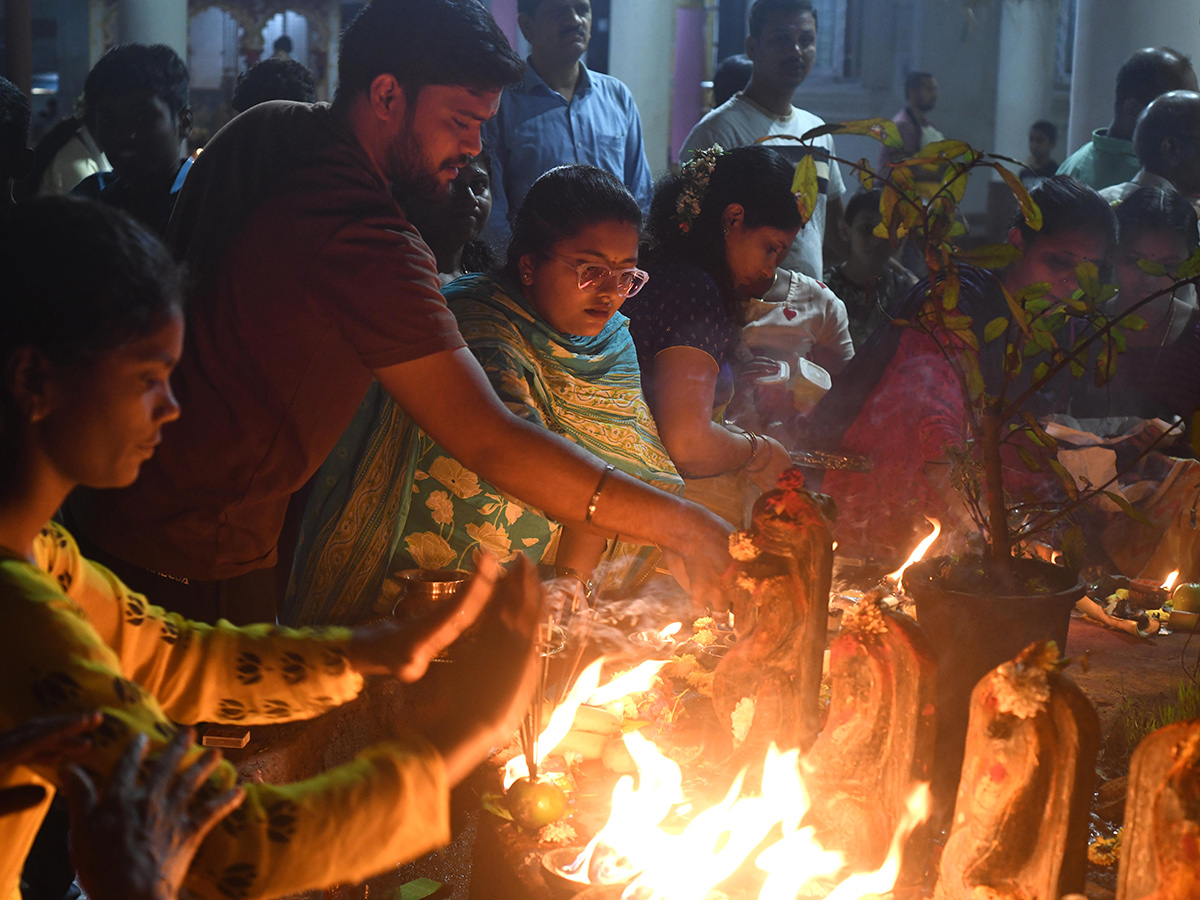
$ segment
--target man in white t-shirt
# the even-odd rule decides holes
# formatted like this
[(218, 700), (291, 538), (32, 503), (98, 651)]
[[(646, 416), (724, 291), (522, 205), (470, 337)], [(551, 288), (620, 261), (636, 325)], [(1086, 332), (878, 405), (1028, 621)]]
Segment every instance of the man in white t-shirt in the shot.
[[(746, 52), (754, 66), (746, 88), (706, 115), (690, 132), (681, 150), (681, 163), (690, 160), (693, 151), (718, 144), (727, 149), (749, 145), (762, 137), (773, 135), (802, 136), (806, 131), (824, 124), (823, 119), (792, 105), (793, 94), (811, 71), (815, 57), (817, 22), (811, 0), (756, 0), (750, 11)], [(838, 165), (825, 157), (835, 152), (832, 137), (827, 135), (815, 140), (820, 193), (813, 218), (801, 229), (783, 265), (819, 280), (823, 270), (822, 248), (827, 220), (840, 221), (844, 185)], [(793, 141), (773, 141), (768, 144), (796, 161), (804, 151)]]

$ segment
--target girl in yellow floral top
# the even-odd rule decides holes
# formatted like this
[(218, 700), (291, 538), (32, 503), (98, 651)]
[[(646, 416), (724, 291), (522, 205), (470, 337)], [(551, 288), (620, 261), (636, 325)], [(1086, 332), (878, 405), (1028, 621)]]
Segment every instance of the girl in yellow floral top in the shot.
[[(130, 484), (179, 410), (167, 381), (182, 348), (183, 327), (178, 274), (161, 244), (120, 212), (86, 202), (55, 197), (21, 206), (0, 227), (0, 243), (11, 260), (0, 305), (0, 615), (0, 732), (44, 715), (100, 710), (102, 719), (78, 764), (101, 787), (132, 739), (149, 740), (152, 758), (179, 732), (174, 722), (266, 723), (311, 717), (358, 694), (364, 674), (389, 673), (409, 681), (482, 610), (499, 567), (489, 559), (467, 597), (445, 616), (413, 626), (307, 630), (196, 624), (152, 606), (105, 569), (83, 558), (69, 533), (48, 520), (76, 484), (105, 488)], [(246, 785), (244, 803), (205, 838), (184, 884), (193, 894), (207, 898), (272, 897), (362, 877), (433, 848), (448, 839), (447, 792), (510, 727), (527, 700), (540, 598), (524, 573), (506, 580), (489, 608), (487, 634), (503, 633), (487, 655), (488, 677), (462, 671), (472, 682), (432, 746), (418, 740), (379, 744), (351, 763), (311, 780), (284, 786)], [(54, 769), (29, 763), (0, 774), (0, 789), (29, 783), (45, 788), (46, 799), (34, 808), (0, 819), (0, 900), (17, 900), (20, 867), (61, 777)], [(201, 802), (228, 789), (236, 780), (235, 768), (223, 762), (197, 796)], [(71, 248), (72, 266), (55, 259), (64, 246)], [(201, 752), (194, 747), (179, 764), (189, 766)]]

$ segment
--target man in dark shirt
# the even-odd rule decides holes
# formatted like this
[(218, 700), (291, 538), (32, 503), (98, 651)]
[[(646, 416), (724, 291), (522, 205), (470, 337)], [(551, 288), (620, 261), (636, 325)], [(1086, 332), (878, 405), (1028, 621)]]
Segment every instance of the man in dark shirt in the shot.
[(342, 35), (338, 92), (333, 104), (263, 103), (239, 115), (209, 143), (183, 189), (169, 240), (194, 277), (186, 344), (174, 381), (183, 413), (131, 489), (79, 494), (74, 503), (75, 528), (128, 585), (193, 618), (256, 621), (274, 618), (276, 559), (292, 553), (281, 536), (289, 501), (332, 451), (374, 377), (412, 419), (470, 470), (558, 519), (656, 544), (686, 557), (696, 601), (722, 603), (715, 583), (727, 560), (727, 525), (702, 509), (606, 467), (578, 447), (512, 415), (494, 393), (441, 298), (434, 257), (392, 197), (388, 183), (408, 194), (444, 194), (462, 166), (481, 150), (480, 127), (498, 107), (500, 89), (521, 75), (521, 62), (483, 6), (469, 0), (373, 0)]
[(185, 142), (192, 129), (192, 111), (188, 104), (189, 72), (175, 51), (165, 45), (122, 44), (108, 51), (95, 65), (85, 80), (84, 102), (95, 125), (95, 139), (113, 167), (112, 172), (100, 172), (86, 178), (72, 192), (118, 207), (133, 216), (160, 235), (164, 235), (176, 199), (191, 163), (186, 157)]

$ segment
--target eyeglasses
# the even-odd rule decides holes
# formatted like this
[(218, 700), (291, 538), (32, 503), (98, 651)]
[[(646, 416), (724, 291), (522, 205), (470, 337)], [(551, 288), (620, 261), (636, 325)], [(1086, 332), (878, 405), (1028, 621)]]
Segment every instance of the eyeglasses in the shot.
[(576, 269), (578, 280), (578, 289), (588, 292), (598, 292), (605, 283), (612, 277), (616, 278), (618, 292), (623, 299), (634, 296), (643, 288), (650, 278), (649, 273), (639, 268), (612, 269), (604, 265), (592, 263), (583, 263), (577, 264), (561, 254), (547, 251), (545, 255), (553, 257)]

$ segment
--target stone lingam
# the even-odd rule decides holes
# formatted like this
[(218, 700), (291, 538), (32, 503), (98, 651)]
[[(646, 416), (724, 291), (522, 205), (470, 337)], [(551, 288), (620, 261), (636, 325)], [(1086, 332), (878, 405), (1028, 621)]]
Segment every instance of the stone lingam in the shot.
[(1166, 726), (1154, 732), (1141, 742), (1132, 756), (1126, 805), (1126, 818), (1118, 885), (1118, 900), (1194, 900), (1200, 896), (1200, 719)]
[(762, 495), (754, 505), (750, 530), (733, 534), (729, 545), (735, 562), (725, 577), (738, 639), (715, 670), (713, 689), (714, 708), (720, 721), (733, 732), (735, 747), (731, 765), (760, 765), (771, 742), (783, 750), (798, 748), (803, 752), (812, 746), (820, 727), (819, 698), (833, 560), (833, 543), (830, 523), (824, 512), (826, 499), (805, 490), (803, 474), (791, 467), (780, 477), (777, 488)]
[(806, 761), (807, 781), (814, 802), (806, 820), (815, 825), (823, 845), (844, 853), (851, 867), (864, 871), (882, 864), (914, 783), (928, 781), (933, 757), (935, 730), (936, 663), (932, 649), (912, 617), (883, 608), (881, 592), (871, 592), (843, 616), (841, 632), (832, 645), (830, 656), (831, 700), (828, 718)]
[(1095, 762), (1099, 744), (1099, 722), (1096, 712), (1081, 690), (1060, 671), (1059, 653), (1054, 642), (1036, 642), (983, 677), (972, 692), (965, 755), (950, 834), (942, 858), (934, 900), (1048, 900), (1084, 890), (1088, 813)]

